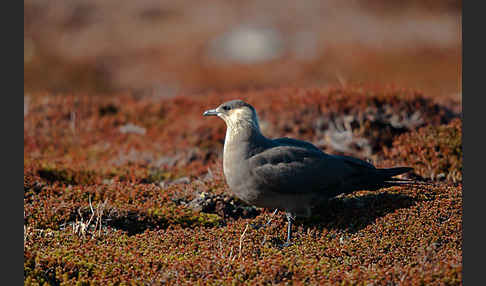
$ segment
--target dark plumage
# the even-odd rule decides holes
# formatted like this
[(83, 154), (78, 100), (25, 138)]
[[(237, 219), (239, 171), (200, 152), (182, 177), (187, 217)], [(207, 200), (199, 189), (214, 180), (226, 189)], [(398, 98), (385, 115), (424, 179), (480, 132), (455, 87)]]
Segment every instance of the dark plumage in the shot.
[(339, 194), (368, 189), (372, 190), (399, 184), (401, 181), (391, 177), (413, 170), (412, 168), (404, 167), (385, 169), (378, 169), (368, 162), (352, 157), (326, 154), (310, 143), (289, 138), (269, 139), (261, 134), (255, 109), (247, 103), (240, 100), (234, 100), (222, 104), (218, 108), (205, 111), (204, 116), (216, 115), (223, 119), (227, 126), (223, 156), (223, 168), (225, 177), (232, 193), (249, 204), (261, 207), (284, 210), (287, 216), (288, 224), (287, 245), (290, 241), (292, 220), (297, 216), (310, 216), (312, 207)]

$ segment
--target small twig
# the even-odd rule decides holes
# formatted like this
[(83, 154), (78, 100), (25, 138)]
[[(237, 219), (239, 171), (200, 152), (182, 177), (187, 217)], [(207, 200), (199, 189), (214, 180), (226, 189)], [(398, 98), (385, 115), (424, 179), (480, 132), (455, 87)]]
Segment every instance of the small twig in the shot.
[(206, 178), (211, 179), (214, 177), (212, 172), (210, 168), (208, 166), (207, 171), (208, 171), (207, 176)]
[[(102, 224), (102, 218), (107, 201), (107, 198), (105, 198), (105, 200), (101, 205), (101, 207), (99, 203), (97, 209), (98, 216), (97, 214), (97, 219), (96, 226), (100, 225), (99, 226), (98, 231), (98, 236), (102, 235), (101, 234)], [(97, 228), (98, 227), (95, 227), (95, 232)]]
[(92, 220), (95, 215), (95, 212), (92, 206), (91, 200), (91, 196), (89, 194), (89, 204), (92, 214), (89, 220), (86, 225), (86, 229), (88, 228)]
[(78, 207), (77, 212), (81, 219), (82, 220), (83, 216), (82, 218), (81, 210), (80, 212), (81, 207)]
[(229, 260), (233, 261), (234, 260), (234, 256), (232, 260), (233, 252), (233, 248), (232, 246), (229, 254), (228, 259)]
[(336, 72), (335, 75), (337, 79), (342, 87), (346, 87), (347, 85), (347, 81), (344, 77), (340, 72)]
[(244, 236), (245, 235), (249, 225), (247, 222), (245, 229), (240, 237), (239, 247), (239, 251), (238, 258), (240, 259), (241, 256), (242, 244)]
[(76, 222), (74, 226), (73, 224), (73, 233), (81, 234), (84, 238), (87, 230), (88, 232), (89, 230), (89, 226), (91, 223), (95, 215), (95, 212), (92, 206), (91, 200), (91, 196), (89, 196), (89, 204), (92, 214), (90, 218), (87, 223), (84, 223), (83, 217), (81, 211), (81, 207), (78, 208), (77, 211), (81, 220), (79, 222), (76, 218)]
[(27, 233), (27, 227), (24, 223), (24, 249), (26, 244), (28, 234)]
[(220, 258), (224, 260), (225, 256), (224, 251), (221, 251), (223, 247), (222, 245), (221, 238), (219, 238), (218, 243), (218, 250), (221, 252), (220, 257)]
[(78, 231), (79, 226), (79, 222), (77, 218), (76, 217), (76, 222), (73, 224), (72, 225), (73, 231), (72, 229), (73, 234), (77, 233)]

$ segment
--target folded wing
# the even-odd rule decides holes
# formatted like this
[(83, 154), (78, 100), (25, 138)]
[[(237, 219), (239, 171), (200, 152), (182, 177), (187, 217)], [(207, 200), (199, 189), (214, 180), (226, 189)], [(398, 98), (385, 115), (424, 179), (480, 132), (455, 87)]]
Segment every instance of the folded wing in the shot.
[(312, 192), (317, 189), (328, 190), (333, 190), (337, 188), (349, 177), (353, 176), (355, 172), (354, 168), (349, 166), (342, 160), (326, 154), (316, 148), (306, 148), (301, 146), (286, 145), (282, 146), (275, 146), (255, 155), (249, 159), (250, 168), (259, 185), (276, 192), (285, 193), (301, 193)]
[(286, 138), (272, 140), (275, 145), (251, 157), (249, 161), (251, 171), (260, 187), (264, 187), (278, 193), (305, 193), (319, 190), (327, 195), (332, 196), (342, 193), (347, 193), (362, 189), (373, 189), (395, 185), (391, 177), (411, 170), (411, 168), (378, 169), (368, 162), (353, 157), (337, 155), (328, 155), (313, 145), (307, 142)]

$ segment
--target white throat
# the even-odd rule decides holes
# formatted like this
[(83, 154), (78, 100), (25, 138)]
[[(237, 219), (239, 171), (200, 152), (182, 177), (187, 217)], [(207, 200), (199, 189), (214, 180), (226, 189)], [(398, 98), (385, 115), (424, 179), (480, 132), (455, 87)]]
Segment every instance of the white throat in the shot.
[(225, 122), (227, 126), (224, 147), (224, 151), (225, 153), (229, 145), (231, 145), (232, 141), (239, 137), (243, 133), (249, 134), (255, 131), (260, 132), (259, 124), (257, 115), (253, 112), (247, 109), (239, 109), (232, 111), (230, 115), (225, 118), (222, 118)]

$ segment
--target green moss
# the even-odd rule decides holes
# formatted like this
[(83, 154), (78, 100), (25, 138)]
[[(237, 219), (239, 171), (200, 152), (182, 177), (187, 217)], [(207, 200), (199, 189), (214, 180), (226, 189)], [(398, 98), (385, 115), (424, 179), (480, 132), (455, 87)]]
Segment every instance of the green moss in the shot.
[(173, 172), (160, 170), (158, 168), (154, 168), (149, 170), (149, 174), (143, 180), (142, 178), (142, 183), (158, 183), (163, 182), (168, 180), (172, 180), (176, 178), (175, 174)]
[(223, 219), (218, 215), (217, 214), (213, 214), (205, 213), (201, 212), (197, 217), (197, 223), (204, 226), (219, 226), (221, 223)]
[(96, 180), (96, 172), (88, 170), (83, 170), (75, 171), (67, 168), (63, 169), (47, 165), (37, 170), (37, 172), (40, 177), (52, 183), (54, 182), (58, 182), (66, 184), (74, 185), (81, 184), (87, 185), (88, 184), (93, 184)]

